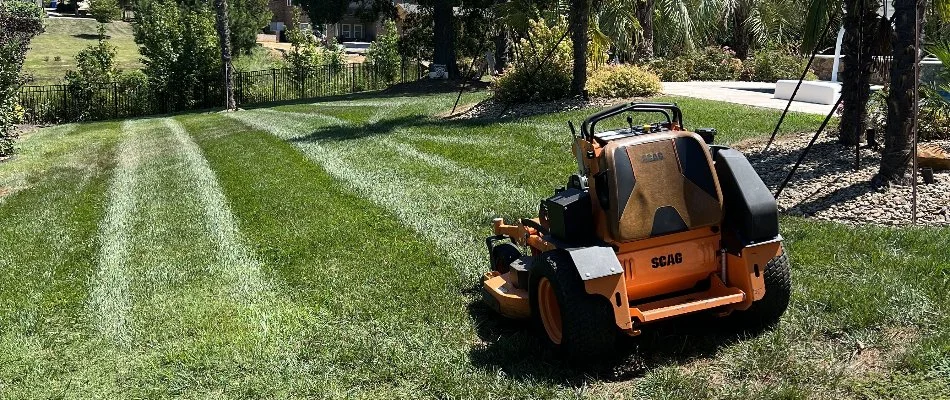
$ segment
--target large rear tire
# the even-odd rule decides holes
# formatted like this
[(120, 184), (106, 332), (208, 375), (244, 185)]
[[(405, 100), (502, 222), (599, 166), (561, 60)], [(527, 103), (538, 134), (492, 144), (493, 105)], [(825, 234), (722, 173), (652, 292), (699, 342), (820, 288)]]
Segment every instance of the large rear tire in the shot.
[(613, 310), (608, 300), (602, 296), (588, 294), (570, 257), (559, 251), (543, 253), (532, 270), (530, 292), (532, 315), (536, 329), (550, 346), (573, 362), (579, 364), (587, 364), (601, 359), (609, 355), (615, 348), (618, 332), (614, 320)]
[(759, 329), (774, 326), (787, 309), (791, 294), (791, 282), (790, 263), (787, 255), (784, 251), (782, 254), (771, 259), (765, 267), (764, 274), (765, 294), (762, 299), (753, 303), (747, 310), (737, 313), (737, 317), (741, 319), (749, 328)]

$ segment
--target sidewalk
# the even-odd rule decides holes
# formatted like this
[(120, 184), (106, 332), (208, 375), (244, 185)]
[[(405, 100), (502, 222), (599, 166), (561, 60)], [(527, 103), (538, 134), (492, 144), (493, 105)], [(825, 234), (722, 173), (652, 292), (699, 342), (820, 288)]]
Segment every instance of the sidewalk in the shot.
[[(776, 99), (772, 98), (775, 87), (775, 83), (757, 82), (740, 82), (726, 81), (716, 82), (695, 81), (691, 82), (663, 82), (663, 90), (664, 94), (706, 99), (783, 110), (787, 104), (787, 100)], [(832, 105), (816, 104), (794, 101), (788, 110), (806, 113), (825, 115), (831, 110)]]

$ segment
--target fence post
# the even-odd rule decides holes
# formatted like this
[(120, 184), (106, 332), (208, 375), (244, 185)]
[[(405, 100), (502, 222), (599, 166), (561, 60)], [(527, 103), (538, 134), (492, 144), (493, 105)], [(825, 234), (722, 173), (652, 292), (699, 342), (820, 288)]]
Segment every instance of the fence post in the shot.
[(119, 116), (118, 105), (118, 84), (117, 82), (113, 82), (113, 95), (114, 113), (113, 118), (118, 118)]
[(271, 69), (272, 73), (272, 79), (273, 83), (272, 88), (272, 101), (276, 102), (277, 100), (277, 76), (276, 69)]

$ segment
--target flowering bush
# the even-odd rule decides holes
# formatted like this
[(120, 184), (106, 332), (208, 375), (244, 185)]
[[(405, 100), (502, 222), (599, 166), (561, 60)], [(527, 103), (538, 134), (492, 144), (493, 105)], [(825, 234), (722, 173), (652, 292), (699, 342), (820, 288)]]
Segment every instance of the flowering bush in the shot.
[(711, 46), (704, 49), (695, 56), (695, 64), (691, 76), (692, 80), (714, 81), (719, 80), (737, 80), (740, 76), (743, 69), (743, 65), (741, 60), (735, 57), (735, 52), (727, 47), (721, 47)]
[(596, 97), (606, 97), (617, 98), (649, 96), (658, 93), (661, 89), (660, 78), (653, 72), (634, 65), (619, 65), (613, 66), (609, 65), (597, 69), (590, 75), (587, 87), (590, 95)]
[(662, 81), (667, 82), (678, 82), (689, 81), (692, 75), (695, 66), (695, 62), (691, 57), (685, 56), (678, 56), (674, 58), (656, 58), (649, 61), (645, 66), (659, 76)]

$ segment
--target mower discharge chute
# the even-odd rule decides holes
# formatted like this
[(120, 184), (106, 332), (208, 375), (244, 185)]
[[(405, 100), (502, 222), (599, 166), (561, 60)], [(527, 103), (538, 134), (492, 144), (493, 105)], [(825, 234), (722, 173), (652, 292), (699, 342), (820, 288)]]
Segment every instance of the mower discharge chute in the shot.
[[(539, 217), (509, 223), (498, 217), (492, 222), (495, 235), (486, 239), (492, 269), (483, 276), (484, 301), (500, 313), (511, 318), (532, 318), (549, 343), (577, 361), (610, 353), (620, 332), (633, 336), (651, 322), (707, 310), (721, 316), (742, 312), (737, 317), (762, 326), (775, 323), (787, 308), (790, 294), (789, 262), (782, 247), (775, 199), (745, 157), (736, 150), (713, 144), (714, 129), (685, 130), (681, 110), (673, 103), (628, 103), (599, 112), (583, 122), (580, 135), (573, 133), (573, 149), (579, 172), (569, 178), (567, 186), (541, 202)], [(658, 124), (635, 126), (628, 116), (628, 128), (596, 132), (596, 123), (622, 113), (661, 113), (666, 119)]]

